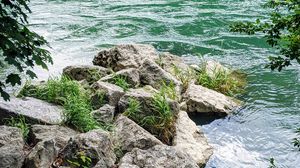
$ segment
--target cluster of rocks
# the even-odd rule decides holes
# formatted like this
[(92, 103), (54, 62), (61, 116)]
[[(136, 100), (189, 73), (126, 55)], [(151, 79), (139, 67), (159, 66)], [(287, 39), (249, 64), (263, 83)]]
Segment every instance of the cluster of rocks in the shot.
[[(21, 115), (31, 124), (29, 138), (32, 148), (27, 149), (19, 128), (4, 126), (0, 126), (0, 167), (6, 168), (13, 167), (35, 168), (56, 167), (70, 167), (75, 158), (79, 156), (82, 162), (87, 159), (91, 168), (112, 168), (116, 167), (123, 168), (173, 168), (177, 167), (188, 168), (204, 167), (214, 150), (208, 143), (201, 129), (189, 118), (188, 113), (198, 113), (226, 115), (239, 105), (231, 98), (217, 92), (196, 84), (192, 79), (187, 88), (183, 90), (183, 83), (173, 73), (174, 64), (183, 71), (196, 67), (184, 63), (180, 57), (167, 53), (158, 54), (153, 46), (137, 44), (134, 45), (121, 45), (100, 52), (93, 60), (93, 66), (69, 66), (64, 69), (63, 73), (85, 86), (105, 93), (106, 105), (96, 105), (99, 97), (92, 95), (91, 101), (95, 103), (95, 110), (91, 113), (97, 121), (102, 122), (113, 123), (114, 127), (112, 132), (97, 129), (84, 133), (80, 133), (70, 128), (62, 126), (63, 122), (63, 108), (34, 98), (12, 98), (10, 102), (0, 101), (0, 123), (4, 124), (5, 118)], [(174, 137), (171, 145), (164, 144), (156, 137), (122, 113), (127, 109), (130, 98), (134, 98), (141, 103), (141, 115), (147, 115), (152, 113), (150, 106), (154, 95), (161, 88), (161, 81), (165, 81), (166, 85), (174, 84), (178, 99), (174, 100), (168, 99), (171, 110), (176, 117)], [(125, 76), (131, 88), (127, 91), (110, 82), (115, 74)], [(208, 67), (217, 65), (219, 69), (224, 67), (212, 61)], [(84, 159), (83, 155), (88, 158)]]

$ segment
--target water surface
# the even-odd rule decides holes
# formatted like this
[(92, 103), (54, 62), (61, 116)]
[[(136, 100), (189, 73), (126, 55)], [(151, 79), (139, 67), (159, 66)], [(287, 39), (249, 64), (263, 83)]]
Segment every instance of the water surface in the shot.
[(249, 85), (245, 94), (240, 97), (246, 102), (244, 107), (226, 118), (216, 120), (202, 127), (209, 141), (215, 149), (214, 153), (206, 167), (230, 168), (241, 167), (268, 167), (268, 158), (273, 157), (284, 167), (300, 167), (300, 156), (298, 151), (292, 146), (291, 141), (296, 135), (294, 132), (295, 128), (300, 127), (300, 102), (299, 98), (300, 88), (300, 66), (293, 66), (280, 73), (274, 72), (264, 68), (267, 56), (274, 53), (268, 47), (260, 35), (248, 36), (228, 32), (228, 22), (254, 20), (258, 17), (265, 19), (267, 10), (261, 8), (262, 0), (103, 0), (99, 1), (93, 0), (32, 0), (31, 6), (33, 11), (30, 18), (31, 28), (44, 36), (50, 42), (52, 55), (54, 59), (54, 65), (50, 67), (49, 73), (36, 68), (40, 79), (46, 79), (49, 74), (56, 75), (60, 73), (63, 67), (74, 64), (90, 64), (94, 55), (102, 48), (109, 47), (116, 44), (129, 43), (139, 43), (152, 44), (160, 51), (167, 51), (184, 57), (189, 61), (194, 62), (198, 60), (197, 55), (201, 55), (206, 59), (214, 59), (234, 68), (242, 69), (249, 74)]

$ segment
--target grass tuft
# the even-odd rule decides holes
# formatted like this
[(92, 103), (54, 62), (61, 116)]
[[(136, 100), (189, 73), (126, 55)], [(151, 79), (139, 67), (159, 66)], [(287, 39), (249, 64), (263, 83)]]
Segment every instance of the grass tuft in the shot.
[(123, 114), (127, 116), (136, 122), (147, 130), (153, 134), (157, 136), (158, 139), (167, 144), (171, 144), (172, 142), (173, 133), (175, 132), (175, 128), (174, 125), (175, 121), (175, 117), (170, 107), (164, 92), (160, 92), (154, 95), (152, 102), (152, 113), (145, 116), (145, 115), (140, 113), (141, 108), (140, 103), (136, 100), (132, 98), (129, 100), (129, 104), (127, 110)]
[(14, 117), (10, 118), (7, 122), (7, 125), (12, 127), (16, 127), (20, 129), (24, 140), (26, 141), (28, 140), (29, 130), (30, 132), (29, 126), (26, 122), (26, 119), (22, 116), (17, 116), (19, 117)]
[(161, 86), (160, 90), (161, 94), (165, 95), (169, 98), (173, 100), (178, 100), (179, 98), (179, 97), (176, 91), (175, 84), (172, 82), (171, 81), (168, 85), (164, 80), (163, 82), (160, 83), (162, 83)]
[(127, 81), (127, 77), (126, 76), (118, 75), (114, 74), (112, 79), (112, 83), (120, 87), (126, 92), (130, 87), (130, 85)]
[(191, 82), (196, 78), (196, 75), (194, 70), (190, 68), (186, 70), (183, 70), (178, 67), (175, 65), (173, 65), (173, 73), (172, 73), (176, 78), (182, 82), (183, 86), (183, 92), (186, 91), (186, 90)]
[(202, 70), (198, 72), (196, 80), (197, 80), (197, 84), (201, 85), (210, 89), (212, 89), (228, 96), (235, 96), (235, 95), (243, 92), (246, 84), (246, 78), (245, 74), (242, 73), (237, 71), (228, 72), (220, 70), (216, 71), (216, 69), (213, 76), (207, 73), (207, 72), (204, 67)]
[(72, 80), (65, 76), (60, 77), (62, 78), (52, 78), (48, 80), (45, 84), (37, 86), (33, 86), (29, 84), (26, 84), (21, 91), (19, 96), (29, 96), (44, 100), (48, 102), (53, 103), (64, 106), (65, 123), (76, 128), (78, 130), (82, 132), (86, 132), (93, 129), (100, 128), (104, 128), (102, 124), (98, 123), (91, 115), (92, 107), (89, 95), (90, 95), (88, 91), (82, 88), (78, 82)]

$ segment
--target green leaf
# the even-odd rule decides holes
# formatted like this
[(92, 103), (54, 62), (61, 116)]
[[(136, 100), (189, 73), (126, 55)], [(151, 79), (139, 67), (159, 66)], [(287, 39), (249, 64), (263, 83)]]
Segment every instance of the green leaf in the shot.
[(26, 73), (26, 74), (30, 76), (30, 78), (33, 78), (31, 79), (36, 78), (37, 78), (36, 74), (32, 71), (31, 70), (27, 70)]
[(17, 74), (13, 74), (13, 73), (9, 75), (8, 74), (6, 81), (7, 85), (9, 83), (13, 86), (17, 85), (15, 84), (21, 85), (21, 79), (19, 75)]

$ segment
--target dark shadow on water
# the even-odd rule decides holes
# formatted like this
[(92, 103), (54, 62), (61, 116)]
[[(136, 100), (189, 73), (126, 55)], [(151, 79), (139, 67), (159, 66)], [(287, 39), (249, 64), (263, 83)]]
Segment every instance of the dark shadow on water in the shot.
[(197, 124), (195, 125), (205, 125), (209, 124), (217, 119), (220, 119), (225, 117), (226, 115), (219, 113), (188, 113), (189, 117)]

